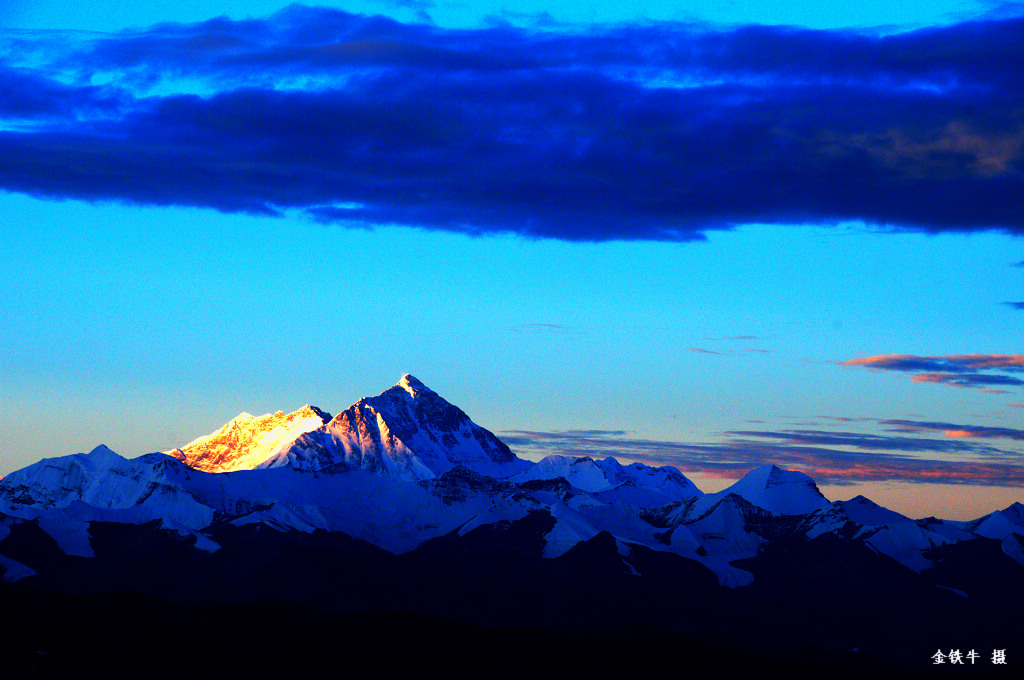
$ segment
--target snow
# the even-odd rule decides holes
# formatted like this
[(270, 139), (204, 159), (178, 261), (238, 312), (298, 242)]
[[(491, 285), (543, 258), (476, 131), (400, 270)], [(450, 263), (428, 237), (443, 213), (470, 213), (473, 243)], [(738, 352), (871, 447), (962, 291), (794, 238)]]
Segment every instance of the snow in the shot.
[(459, 465), (492, 477), (507, 477), (529, 468), (533, 463), (518, 458), (490, 432), (476, 425), (463, 413), (407, 373), (399, 384), (375, 397), (361, 399), (323, 426), (301, 434), (289, 444), (281, 447), (271, 456), (253, 465), (248, 469), (284, 466), (317, 469), (341, 462), (397, 480), (412, 481), (431, 479)]
[(887, 523), (899, 521), (911, 521), (907, 517), (878, 505), (861, 494), (848, 501), (835, 503), (840, 506), (849, 518), (855, 522), (865, 525), (883, 525)]
[(623, 558), (622, 563), (625, 569), (625, 573), (631, 575), (640, 576), (642, 575), (627, 558), (631, 557), (633, 550), (629, 545), (617, 539), (615, 539), (616, 550), (619, 556)]
[(3, 567), (4, 571), (2, 578), (2, 582), (7, 583), (12, 583), (24, 578), (38, 574), (35, 570), (21, 563), (0, 554), (0, 567)]
[(55, 513), (45, 515), (39, 518), (39, 527), (51, 537), (66, 555), (90, 558), (96, 556), (91, 546), (88, 530), (88, 523), (77, 518), (69, 517)]
[(775, 515), (801, 515), (824, 509), (829, 506), (829, 502), (819, 491), (811, 478), (801, 472), (784, 470), (773, 465), (766, 465), (753, 470), (729, 487), (717, 493), (704, 496), (697, 501), (692, 510), (695, 513), (704, 513), (722, 499), (732, 494), (738, 495), (750, 503)]
[[(88, 525), (94, 521), (140, 524), (158, 519), (162, 527), (207, 552), (221, 548), (204, 531), (222, 518), (237, 525), (260, 523), (280, 531), (340, 531), (397, 554), (409, 551), (434, 538), (503, 521), (515, 522), (536, 511), (548, 511), (556, 522), (545, 537), (544, 557), (556, 557), (605, 530), (615, 538), (628, 572), (631, 546), (643, 546), (700, 561), (717, 574), (721, 583), (735, 588), (750, 583), (753, 575), (730, 565), (733, 560), (756, 556), (767, 540), (758, 531), (779, 516), (802, 516), (796, 525), (809, 539), (829, 533), (865, 544), (918, 572), (932, 566), (922, 553), (934, 546), (984, 536), (1001, 539), (1004, 553), (1024, 565), (1024, 505), (1018, 504), (966, 524), (932, 519), (914, 521), (861, 497), (830, 504), (807, 475), (769, 465), (753, 470), (726, 490), (706, 496), (675, 468), (554, 454), (536, 463), (517, 458), (503, 443), (408, 373), (399, 383), (376, 397), (362, 399), (334, 418), (314, 407), (260, 416), (241, 414), (214, 433), (167, 454), (156, 453), (129, 460), (100, 445), (89, 453), (46, 459), (0, 479), (0, 544), (9, 534), (12, 523), (34, 519), (67, 555), (93, 557)], [(12, 563), (4, 579), (26, 576), (32, 570), (0, 556), (0, 564)]]
[(1001, 541), (999, 545), (1005, 555), (1024, 567), (1024, 544), (1019, 534), (1012, 534)]
[(930, 524), (926, 520), (916, 521), (909, 520), (883, 525), (867, 538), (865, 543), (879, 552), (893, 558), (898, 562), (918, 573), (933, 566), (932, 562), (923, 556), (922, 551), (961, 540), (968, 540), (974, 536), (963, 532), (959, 539), (946, 536), (944, 532), (935, 530), (944, 528), (941, 522)]
[(942, 589), (952, 592), (957, 595), (965, 599), (969, 597), (968, 593), (958, 589), (947, 586), (944, 586), (939, 584), (935, 584), (936, 587)]
[(406, 372), (399, 381), (398, 386), (402, 387), (411, 397), (415, 398), (424, 394), (436, 394), (429, 388), (420, 381)]
[(697, 520), (686, 525), (693, 535), (709, 553), (730, 562), (737, 559), (755, 556), (766, 540), (755, 533), (747, 530), (747, 513), (742, 505), (742, 499), (731, 495), (718, 502), (712, 510)]
[(1022, 543), (1022, 538), (1020, 534), (1012, 534), (1001, 540), (1001, 548), (1004, 554), (1005, 554), (1022, 566), (1024, 566), (1024, 543)]
[(200, 532), (196, 531), (173, 520), (165, 519), (161, 522), (161, 528), (174, 533), (183, 538), (192, 540), (195, 548), (210, 553), (215, 552), (222, 547), (207, 536)]
[(1024, 534), (1024, 507), (1020, 503), (1016, 503), (1001, 511), (997, 511), (971, 522), (967, 525), (973, 533), (990, 538), (1002, 539), (1014, 533)]
[(545, 537), (545, 546), (542, 556), (550, 558), (559, 557), (567, 552), (578, 543), (588, 540), (598, 534), (600, 530), (595, 527), (581, 515), (564, 504), (559, 502), (553, 502), (549, 510), (556, 520), (556, 524)]
[(575, 457), (563, 455), (549, 455), (528, 469), (512, 477), (510, 481), (519, 482), (534, 480), (553, 480), (560, 477), (565, 479), (574, 487), (583, 491), (592, 492), (597, 492), (611, 489), (618, 485), (611, 482), (606, 476), (605, 470), (601, 468), (589, 457)]
[(614, 458), (610, 457), (596, 461), (588, 457), (575, 457), (555, 454), (546, 457), (522, 473), (509, 478), (512, 482), (564, 479), (575, 488), (591, 494), (603, 503), (621, 501), (640, 507), (652, 508), (679, 500), (688, 499), (701, 495), (700, 490), (676, 469), (668, 466), (654, 468), (637, 462), (624, 467)]
[(324, 423), (319, 409), (307, 405), (287, 415), (280, 411), (274, 414), (266, 414), (256, 417), (244, 412), (237, 416), (211, 435), (200, 437), (184, 447), (167, 452), (194, 468), (212, 472), (222, 472), (243, 469), (251, 469), (274, 457), (302, 434), (322, 427)]

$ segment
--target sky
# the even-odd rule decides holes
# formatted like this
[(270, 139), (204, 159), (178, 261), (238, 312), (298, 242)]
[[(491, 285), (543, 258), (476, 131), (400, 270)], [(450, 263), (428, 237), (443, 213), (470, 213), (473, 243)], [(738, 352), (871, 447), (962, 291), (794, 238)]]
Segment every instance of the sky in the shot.
[(303, 6), (270, 1), (69, 1), (59, 5), (13, 1), (0, 6), (0, 381), (0, 476), (43, 458), (90, 450), (101, 443), (128, 457), (181, 446), (243, 412), (257, 414), (314, 404), (334, 414), (412, 373), (528, 459), (558, 453), (674, 465), (708, 492), (767, 462), (809, 473), (832, 501), (863, 495), (910, 516), (970, 519), (1024, 500), (1024, 15), (1017, 3), (950, 0), (892, 3), (848, 2), (613, 3), (374, 1)]

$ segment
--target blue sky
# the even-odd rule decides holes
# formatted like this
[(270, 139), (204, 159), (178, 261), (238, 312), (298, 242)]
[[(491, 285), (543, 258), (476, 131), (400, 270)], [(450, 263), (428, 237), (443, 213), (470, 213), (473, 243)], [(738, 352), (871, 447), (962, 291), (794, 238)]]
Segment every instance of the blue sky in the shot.
[(432, 3), (427, 0), (307, 7), (268, 3), (124, 2), (68, 3), (59, 10), (16, 1), (0, 11), (0, 171), (3, 429), (0, 475), (45, 457), (106, 445), (127, 456), (182, 445), (243, 411), (261, 413), (313, 403), (334, 413), (412, 373), (527, 456), (563, 452), (674, 464), (710, 491), (765, 461), (808, 471), (834, 500), (861, 493), (907, 513), (967, 519), (1023, 499), (1024, 357), (1020, 343), (1024, 306), (1024, 44), (1022, 20), (1005, 2), (851, 3), (827, 12), (817, 3), (524, 5)]

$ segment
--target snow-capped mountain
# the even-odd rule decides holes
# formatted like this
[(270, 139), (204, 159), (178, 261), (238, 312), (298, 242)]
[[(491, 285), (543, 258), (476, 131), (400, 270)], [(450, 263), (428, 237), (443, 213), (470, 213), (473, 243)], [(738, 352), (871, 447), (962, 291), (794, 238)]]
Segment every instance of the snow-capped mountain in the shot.
[(341, 462), (390, 478), (414, 481), (433, 478), (459, 465), (489, 476), (504, 477), (524, 470), (530, 463), (517, 458), (495, 435), (474, 423), (460, 409), (446, 401), (416, 378), (406, 373), (396, 385), (377, 396), (362, 399), (334, 417), (316, 407), (306, 406), (288, 415), (281, 412), (255, 417), (243, 413), (211, 435), (199, 438), (185, 447), (168, 452), (194, 468), (211, 472), (259, 469), (284, 466), (310, 470), (325, 468)]
[(624, 466), (612, 457), (596, 461), (588, 457), (574, 457), (555, 454), (548, 456), (526, 470), (512, 477), (511, 481), (548, 480), (563, 478), (573, 487), (591, 494), (606, 503), (616, 500), (645, 507), (701, 496), (702, 492), (688, 479), (673, 467), (665, 466), (656, 468), (637, 463)]
[(406, 374), (397, 385), (375, 397), (361, 399), (322, 427), (298, 437), (290, 446), (262, 463), (259, 467), (271, 467), (285, 464), (306, 469), (315, 469), (343, 461), (358, 468), (391, 478), (414, 481), (433, 478), (459, 465), (480, 473), (495, 477), (505, 477), (525, 469), (530, 464), (518, 458), (492, 433), (474, 423), (457, 407), (449, 403), (413, 376)]
[(753, 505), (774, 515), (804, 515), (827, 507), (830, 503), (820, 492), (811, 478), (801, 472), (784, 470), (774, 465), (766, 465), (753, 470), (729, 487), (717, 493), (708, 495), (698, 501), (691, 510), (691, 515), (706, 512), (722, 499), (734, 494), (742, 498)]
[(212, 434), (198, 438), (186, 446), (167, 452), (195, 469), (211, 472), (222, 472), (251, 469), (266, 466), (267, 461), (276, 460), (281, 451), (290, 447), (300, 435), (323, 426), (331, 420), (331, 415), (313, 406), (307, 405), (287, 415), (280, 411), (274, 414), (266, 414), (258, 417), (245, 413), (240, 414)]
[(848, 501), (836, 502), (842, 511), (850, 520), (863, 525), (874, 526), (889, 523), (910, 520), (905, 516), (880, 506), (861, 494)]
[[(705, 495), (677, 469), (558, 455), (534, 463), (517, 457), (505, 444), (413, 376), (405, 375), (398, 384), (375, 397), (361, 399), (335, 416), (310, 405), (289, 414), (239, 415), (215, 432), (173, 451), (125, 459), (102, 445), (88, 453), (45, 459), (0, 479), (0, 579), (33, 585), (81, 582), (84, 589), (106, 588), (98, 575), (115, 563), (131, 565), (139, 587), (163, 595), (235, 587), (218, 579), (236, 563), (267, 577), (260, 587), (282, 598), (277, 570), (260, 562), (280, 553), (305, 570), (305, 548), (294, 554), (282, 546), (330, 544), (348, 568), (385, 574), (410, 563), (440, 575), (472, 554), (542, 572), (571, 569), (562, 586), (572, 593), (580, 569), (605, 584), (624, 578), (649, 580), (651, 592), (682, 590), (676, 579), (682, 573), (694, 584), (709, 580), (740, 592), (755, 592), (787, 572), (817, 574), (818, 561), (849, 575), (865, 588), (885, 589), (909, 579), (925, 601), (985, 592), (992, 585), (965, 577), (981, 568), (1012, 580), (1024, 575), (1024, 507), (1019, 503), (971, 522), (908, 518), (861, 497), (830, 503), (807, 475), (769, 465), (754, 469), (724, 491)], [(131, 547), (149, 543), (187, 565), (160, 584), (145, 579), (148, 557)], [(382, 594), (372, 607), (401, 607)], [(683, 588), (689, 600), (707, 595)], [(86, 568), (90, 560), (108, 566)]]
[(756, 556), (768, 542), (781, 536), (844, 535), (918, 572), (933, 565), (924, 553), (936, 547), (982, 536), (1001, 539), (1024, 531), (1019, 504), (967, 524), (906, 518), (862, 498), (830, 504), (807, 475), (768, 465), (753, 470), (724, 491), (706, 495), (676, 469), (552, 454), (536, 464), (516, 457), (500, 440), (408, 373), (393, 387), (375, 397), (361, 399), (334, 417), (315, 406), (260, 416), (241, 414), (213, 433), (174, 451), (127, 460), (102, 446), (89, 453), (44, 460), (0, 480), (0, 512), (13, 519), (34, 520), (71, 554), (90, 555), (88, 524), (94, 520), (140, 524), (155, 520), (213, 550), (217, 544), (205, 534), (219, 520), (242, 526), (259, 523), (282, 531), (339, 531), (399, 554), (445, 534), (500, 522), (517, 522), (532, 512), (544, 512), (554, 520), (543, 534), (543, 556), (555, 557), (607, 530), (619, 540), (677, 554), (704, 564), (726, 585), (749, 584), (751, 576), (731, 563)]
[(965, 528), (973, 533), (983, 536), (1002, 539), (1013, 533), (1024, 535), (1024, 504), (1017, 502), (1007, 508), (966, 523)]

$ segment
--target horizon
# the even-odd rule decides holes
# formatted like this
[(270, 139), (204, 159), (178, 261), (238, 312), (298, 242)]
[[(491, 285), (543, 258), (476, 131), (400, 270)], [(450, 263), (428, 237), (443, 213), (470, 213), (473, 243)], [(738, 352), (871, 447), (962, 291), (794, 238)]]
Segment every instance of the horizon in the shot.
[[(905, 511), (918, 506), (907, 505), (900, 484), (893, 487), (883, 485), (868, 486), (888, 502), (880, 502), (878, 497), (868, 497), (856, 490), (862, 487), (854, 482), (836, 485), (820, 484), (814, 477), (803, 470), (778, 465), (770, 460), (748, 469), (730, 466), (730, 471), (713, 474), (681, 470), (679, 465), (627, 455), (592, 456), (582, 452), (547, 453), (542, 449), (531, 452), (527, 446), (527, 452), (512, 450), (513, 454), (521, 459), (536, 463), (548, 456), (562, 456), (579, 459), (601, 460), (605, 458), (612, 458), (625, 465), (636, 463), (658, 467), (670, 467), (678, 470), (704, 494), (713, 494), (724, 490), (761, 468), (770, 466), (783, 470), (799, 472), (808, 476), (828, 502), (849, 501), (860, 496), (914, 520), (936, 517), (940, 519), (958, 521), (970, 521), (1007, 508), (1021, 501), (1013, 501), (1005, 506), (985, 510), (985, 502), (991, 498), (1001, 498), (998, 494), (991, 497), (976, 499), (971, 503), (962, 502), (949, 507), (957, 516), (942, 516), (929, 511), (923, 515)], [(170, 454), (174, 450), (186, 447), (211, 435), (233, 421), (245, 418), (257, 419), (270, 415), (289, 415), (311, 407), (334, 418), (345, 409), (333, 413), (315, 404), (306, 404), (289, 413), (281, 410), (266, 414), (240, 413), (226, 421), (219, 427), (173, 449), (162, 451), (152, 451), (134, 456), (126, 456), (102, 443), (87, 451), (66, 454), (57, 458), (73, 455), (90, 454), (99, 449), (105, 449), (123, 458), (130, 459), (154, 453)], [(437, 394), (429, 387), (407, 372), (397, 383), (385, 391), (400, 387), (407, 378), (411, 378), (432, 393)], [(943, 490), (948, 485), (919, 483), (919, 485), (934, 492)], [(504, 443), (504, 435), (521, 433), (521, 431), (493, 432)], [(365, 395), (359, 401), (373, 395)], [(919, 506), (926, 509), (932, 506)], [(210, 473), (209, 469), (200, 471)]]
[(1024, 10), (997, 1), (853, 2), (837, 8), (783, 1), (711, 7), (698, 3), (527, 3), (514, 12), (500, 2), (327, 2), (315, 7), (272, 1), (154, 2), (143, 8), (100, 0), (53, 8), (15, 1), (0, 12), (0, 187), (3, 327), (1, 477), (47, 457), (90, 451), (101, 442), (126, 457), (176, 448), (213, 431), (239, 413), (272, 413), (303, 402), (339, 408), (380, 392), (383, 377), (410, 371), (523, 457), (559, 453), (674, 466), (707, 493), (766, 463), (807, 473), (832, 502), (861, 495), (910, 517), (969, 520), (1024, 500), (1024, 350), (1020, 346), (1024, 301)]

